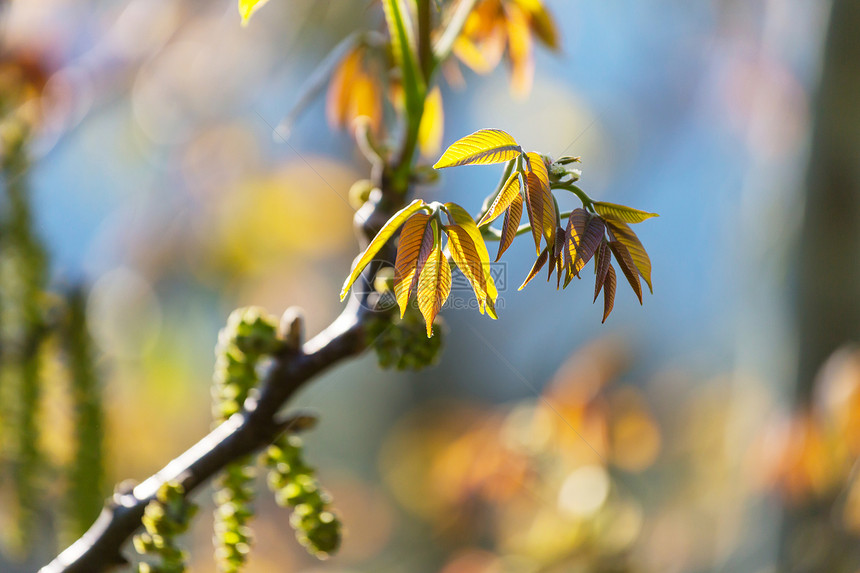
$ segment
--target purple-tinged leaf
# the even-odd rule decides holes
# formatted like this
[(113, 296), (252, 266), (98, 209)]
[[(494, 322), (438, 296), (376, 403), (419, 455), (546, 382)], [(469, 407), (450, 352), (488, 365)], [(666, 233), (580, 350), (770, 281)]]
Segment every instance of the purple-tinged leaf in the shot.
[(608, 270), (604, 287), (604, 311), (602, 323), (605, 323), (614, 306), (615, 295), (617, 283), (616, 274), (610, 263)]
[(639, 280), (639, 275), (636, 267), (627, 248), (621, 243), (617, 241), (611, 241), (609, 245), (622, 271), (638, 298), (641, 305), (643, 302), (641, 284)]

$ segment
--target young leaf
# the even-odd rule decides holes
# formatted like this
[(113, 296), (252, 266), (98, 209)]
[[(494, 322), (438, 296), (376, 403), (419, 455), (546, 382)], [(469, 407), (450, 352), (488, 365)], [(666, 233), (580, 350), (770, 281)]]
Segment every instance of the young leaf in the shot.
[(611, 264), (610, 263), (607, 273), (603, 291), (604, 291), (604, 311), (602, 323), (605, 323), (614, 306), (614, 302), (617, 283), (616, 274)]
[(631, 256), (626, 247), (621, 243), (617, 241), (611, 241), (609, 245), (622, 271), (638, 298), (640, 303), (643, 304), (641, 284), (639, 280), (639, 275)]
[(542, 157), (538, 153), (530, 152), (527, 156), (530, 167), (526, 173), (526, 201), (532, 232), (536, 247), (536, 252), (540, 252), (541, 237), (545, 238), (548, 245), (553, 245), (555, 240), (556, 219), (554, 203), (547, 170)]
[(431, 215), (420, 212), (412, 215), (403, 226), (400, 236), (395, 266), (394, 283), (394, 293), (403, 318), (410, 297), (416, 289), (420, 271), (429, 256), (433, 246), (433, 230), (429, 223)]
[[(503, 57), (507, 42), (507, 35), (504, 23), (504, 16), (498, 2), (479, 2), (475, 5), (468, 2), (459, 2), (455, 13), (447, 25), (444, 33), (433, 49), (441, 62), (446, 54), (445, 46), (451, 46), (457, 58), (477, 73), (482, 74), (489, 73), (497, 67)], [(457, 30), (457, 16), (465, 20), (460, 22), (463, 26), (461, 30)]]
[(243, 26), (246, 26), (253, 13), (267, 3), (269, 0), (238, 0), (238, 7), (242, 21), (241, 22)]
[(550, 279), (553, 269), (557, 271), (557, 289), (559, 288), (564, 266), (563, 262), (564, 258), (563, 254), (565, 250), (566, 237), (566, 233), (564, 229), (560, 227), (557, 227), (555, 237), (555, 242), (553, 252), (553, 260), (554, 264), (550, 269), (547, 279), (548, 281)]
[(595, 282), (595, 289), (593, 302), (595, 302), (606, 280), (609, 269), (611, 265), (611, 257), (609, 247), (607, 241), (602, 240), (596, 254), (595, 271), (596, 275)]
[(350, 110), (350, 102), (352, 101), (351, 88), (356, 77), (360, 73), (362, 52), (360, 48), (351, 50), (337, 65), (332, 75), (326, 97), (326, 114), (329, 125), (333, 128), (342, 128), (348, 123), (348, 114)]
[(637, 269), (648, 286), (650, 291), (653, 293), (651, 278), (651, 261), (641, 242), (629, 226), (622, 222), (609, 220), (606, 223), (614, 240), (616, 240), (623, 244), (628, 249)]
[(428, 338), (432, 336), (433, 321), (450, 294), (452, 277), (450, 267), (447, 258), (442, 254), (441, 241), (434, 218), (432, 225), (436, 235), (434, 247), (420, 273), (417, 292), (417, 297), (419, 309), (425, 319)]
[(559, 49), (559, 37), (552, 17), (543, 5), (542, 0), (515, 0), (518, 5), (529, 14), (530, 28), (536, 36), (542, 42), (549, 48), (555, 50)]
[(534, 75), (534, 59), (532, 53), (532, 41), (528, 15), (516, 3), (505, 4), (506, 17), (505, 21), (508, 38), (508, 49), (511, 71), (511, 89), (514, 97), (521, 99), (527, 96), (531, 89)]
[(607, 219), (615, 221), (620, 221), (626, 223), (639, 223), (653, 217), (660, 216), (655, 213), (650, 213), (625, 206), (606, 202), (594, 202), (593, 205), (597, 213)]
[(520, 193), (519, 171), (513, 171), (504, 184), (502, 189), (495, 199), (490, 208), (479, 221), (478, 226), (482, 226), (491, 222), (501, 215), (511, 204)]
[(434, 86), (427, 96), (424, 106), (424, 112), (421, 119), (418, 134), (418, 141), (421, 152), (423, 156), (428, 157), (436, 155), (441, 147), (443, 135), (444, 119), (444, 112), (441, 93), (438, 86)]
[(510, 245), (515, 237), (518, 230), (522, 215), (524, 202), (521, 194), (517, 193), (506, 211), (502, 231), (502, 236), (500, 240), (499, 248), (496, 259), (497, 262)]
[(389, 34), (391, 40), (394, 59), (401, 71), (407, 110), (412, 114), (419, 115), (423, 105), (423, 97), (425, 89), (423, 78), (419, 71), (414, 46), (414, 36), (407, 7), (403, 4), (403, 0), (383, 0), (382, 2)]
[(350, 125), (356, 118), (363, 117), (368, 118), (371, 131), (375, 133), (378, 132), (382, 119), (382, 98), (379, 87), (373, 77), (360, 68), (347, 89), (352, 95), (346, 120)]
[(342, 302), (348, 293), (350, 288), (360, 274), (378, 252), (394, 234), (397, 230), (410, 216), (418, 211), (427, 207), (423, 200), (417, 199), (393, 215), (372, 240), (364, 252), (361, 254), (352, 271), (344, 283), (340, 296)]
[(444, 226), (449, 238), (448, 247), (454, 261), (469, 281), (474, 289), (481, 314), (486, 310), (493, 319), (498, 318), (495, 314), (494, 305), (498, 293), (490, 271), (490, 262), (488, 253), (481, 233), (474, 221), (467, 211), (455, 203), (446, 203), (445, 207), (454, 224)]
[[(469, 281), (473, 288), (478, 302), (479, 310), (483, 315), (486, 307), (487, 295), (487, 280), (490, 276), (485, 271), (477, 251), (478, 247), (463, 227), (455, 224), (444, 226), (449, 239), (448, 248), (453, 260)], [(490, 317), (497, 318), (491, 311)]]
[(565, 265), (568, 271), (565, 287), (574, 275), (578, 276), (587, 261), (580, 256), (579, 252), (582, 239), (586, 232), (591, 216), (588, 212), (581, 208), (577, 208), (571, 212), (566, 230), (568, 239), (567, 248), (564, 253), (565, 261)]
[(605, 230), (605, 224), (601, 218), (593, 216), (589, 216), (586, 226), (576, 238), (577, 242), (576, 249), (576, 256), (573, 263), (577, 273), (587, 264), (594, 254), (604, 238)]
[(512, 136), (501, 130), (495, 129), (481, 129), (456, 141), (444, 152), (442, 156), (433, 167), (437, 169), (454, 166), (473, 164), (491, 164), (505, 162), (515, 158), (522, 153), (522, 149), (517, 143)]
[(528, 275), (518, 290), (522, 290), (537, 274), (546, 263), (549, 255), (547, 246), (545, 247), (538, 257)]

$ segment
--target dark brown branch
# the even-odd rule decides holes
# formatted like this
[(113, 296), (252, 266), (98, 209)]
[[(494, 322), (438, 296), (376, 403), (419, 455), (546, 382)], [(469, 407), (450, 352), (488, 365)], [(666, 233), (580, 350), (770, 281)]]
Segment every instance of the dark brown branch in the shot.
[[(324, 331), (303, 345), (301, 351), (292, 350), (276, 357), (261, 384), (259, 398), (246, 401), (243, 411), (233, 416), (155, 474), (129, 491), (119, 491), (109, 500), (96, 521), (86, 533), (40, 571), (44, 573), (97, 573), (127, 563), (121, 552), (126, 542), (140, 527), (145, 507), (155, 496), (160, 486), (167, 482), (180, 482), (188, 496), (230, 463), (262, 449), (285, 431), (284, 422), (277, 414), (302, 385), (326, 369), (365, 350), (369, 342), (365, 332), (366, 324), (376, 320), (387, 320), (391, 313), (372, 311), (374, 292), (352, 297), (342, 314)], [(408, 131), (393, 165), (376, 164), (372, 176), (377, 190), (354, 216), (354, 225), (360, 249), (364, 249), (394, 212), (402, 207), (409, 193), (410, 176), (417, 136), (417, 128)], [(424, 9), (419, 16), (423, 42), (429, 47), (429, 9)], [(374, 263), (367, 267), (359, 281), (370, 284), (381, 263)], [(391, 243), (376, 256), (378, 260), (394, 261)], [(420, 122), (420, 115), (409, 119), (413, 123)]]
[[(299, 352), (289, 351), (275, 357), (260, 386), (259, 397), (246, 400), (243, 411), (233, 416), (155, 474), (132, 489), (115, 493), (87, 532), (42, 569), (40, 573), (96, 573), (127, 563), (120, 550), (140, 526), (145, 507), (154, 498), (160, 486), (167, 482), (181, 482), (187, 496), (232, 462), (260, 450), (288, 429), (278, 412), (304, 384), (328, 368), (365, 350), (368, 344), (364, 329), (370, 321), (387, 319), (388, 313), (373, 311), (369, 292), (359, 296), (353, 296), (340, 316), (322, 332), (304, 344)], [(378, 193), (357, 212), (354, 219), (360, 247), (364, 248), (392, 213), (402, 206), (402, 200), (389, 193)], [(359, 280), (369, 282), (377, 266), (371, 265)], [(389, 247), (380, 257), (390, 256)], [(296, 425), (307, 422), (304, 416)], [(384, 189), (388, 186), (380, 180), (380, 186)]]
[(370, 312), (361, 308), (357, 298), (352, 300), (337, 320), (320, 334), (305, 344), (301, 352), (277, 358), (265, 377), (260, 398), (246, 402), (246, 409), (215, 428), (212, 432), (152, 476), (129, 491), (115, 493), (94, 524), (85, 534), (50, 563), (41, 569), (42, 573), (98, 572), (126, 562), (119, 551), (140, 526), (145, 507), (163, 483), (175, 481), (181, 483), (189, 494), (231, 462), (257, 451), (270, 443), (285, 430), (284, 422), (277, 417), (278, 410), (303, 384), (329, 367), (364, 350), (366, 346), (362, 319)]

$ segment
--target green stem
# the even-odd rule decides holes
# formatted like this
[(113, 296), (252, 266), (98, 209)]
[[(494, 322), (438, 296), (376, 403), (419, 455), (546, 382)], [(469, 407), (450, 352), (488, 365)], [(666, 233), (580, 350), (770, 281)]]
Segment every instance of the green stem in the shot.
[(432, 20), (430, 0), (417, 0), (417, 7), (418, 31), (417, 46), (419, 66), (429, 92), (430, 79), (433, 69), (433, 58), (432, 47), (430, 41), (430, 33), (432, 25)]
[(584, 207), (594, 213), (593, 203), (595, 202), (581, 189), (572, 183), (561, 183), (553, 185), (552, 189), (561, 189), (569, 191), (576, 195), (582, 202)]
[[(502, 236), (502, 231), (496, 228), (489, 226), (480, 227), (480, 230), (485, 241), (500, 241)], [(514, 236), (519, 236), (527, 233), (531, 231), (531, 225), (527, 223), (519, 226)], [(559, 214), (559, 219), (563, 221), (566, 218), (570, 216), (571, 211), (567, 211)]]

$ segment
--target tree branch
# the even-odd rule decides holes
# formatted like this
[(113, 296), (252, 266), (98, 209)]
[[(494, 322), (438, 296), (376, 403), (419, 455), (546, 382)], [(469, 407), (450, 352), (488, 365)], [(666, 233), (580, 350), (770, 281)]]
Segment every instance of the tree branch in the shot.
[[(42, 569), (39, 573), (91, 573), (103, 571), (127, 563), (121, 552), (123, 546), (140, 527), (145, 508), (154, 498), (161, 485), (168, 482), (180, 482), (187, 496), (229, 464), (263, 448), (289, 428), (278, 416), (279, 411), (307, 381), (341, 361), (359, 354), (370, 345), (364, 330), (371, 321), (389, 319), (392, 311), (373, 311), (375, 293), (367, 292), (352, 297), (341, 315), (321, 333), (303, 345), (300, 351), (291, 350), (275, 357), (260, 386), (259, 397), (246, 400), (242, 411), (231, 417), (159, 471), (132, 489), (117, 491), (108, 501), (97, 519), (87, 532)], [(354, 215), (354, 225), (360, 248), (364, 250), (391, 215), (403, 206), (409, 193), (410, 175), (421, 115), (420, 111), (406, 119), (411, 126), (392, 165), (374, 165), (372, 177), (378, 189)], [(381, 263), (373, 263), (366, 268), (359, 281), (370, 285)], [(393, 261), (393, 246), (391, 242), (376, 256), (379, 261)], [(428, 21), (418, 22), (422, 30), (429, 25)], [(429, 18), (429, 10), (421, 13), (422, 18)]]
[(340, 317), (321, 333), (304, 345), (301, 352), (275, 358), (261, 385), (262, 391), (258, 400), (248, 399), (243, 412), (233, 416), (155, 474), (129, 491), (119, 491), (110, 499), (94, 524), (85, 534), (50, 563), (41, 569), (41, 573), (61, 573), (102, 571), (126, 562), (120, 552), (123, 545), (140, 527), (145, 507), (154, 498), (160, 486), (167, 482), (180, 482), (188, 495), (231, 462), (253, 453), (270, 443), (291, 424), (277, 419), (278, 410), (307, 381), (342, 360), (357, 355), (367, 347), (363, 324), (370, 311), (362, 308), (358, 298), (353, 298)]
[[(259, 397), (246, 400), (242, 411), (218, 426), (206, 436), (159, 471), (132, 489), (119, 490), (108, 500), (100, 515), (87, 532), (42, 569), (40, 573), (92, 573), (106, 570), (127, 563), (121, 552), (123, 546), (140, 527), (145, 507), (155, 496), (160, 486), (167, 482), (181, 482), (187, 496), (232, 462), (260, 450), (290, 428), (291, 423), (280, 418), (278, 412), (306, 382), (340, 361), (361, 354), (369, 345), (364, 329), (370, 321), (387, 319), (389, 313), (373, 310), (372, 292), (350, 298), (346, 307), (336, 320), (319, 334), (304, 344), (299, 352), (291, 351), (275, 356), (260, 385)], [(355, 214), (354, 221), (361, 249), (400, 205), (392, 201), (389, 193), (378, 193)], [(370, 282), (377, 265), (370, 265), (360, 280)], [(292, 421), (295, 427), (307, 423), (307, 418), (301, 416)], [(380, 257), (390, 256), (391, 245)]]

